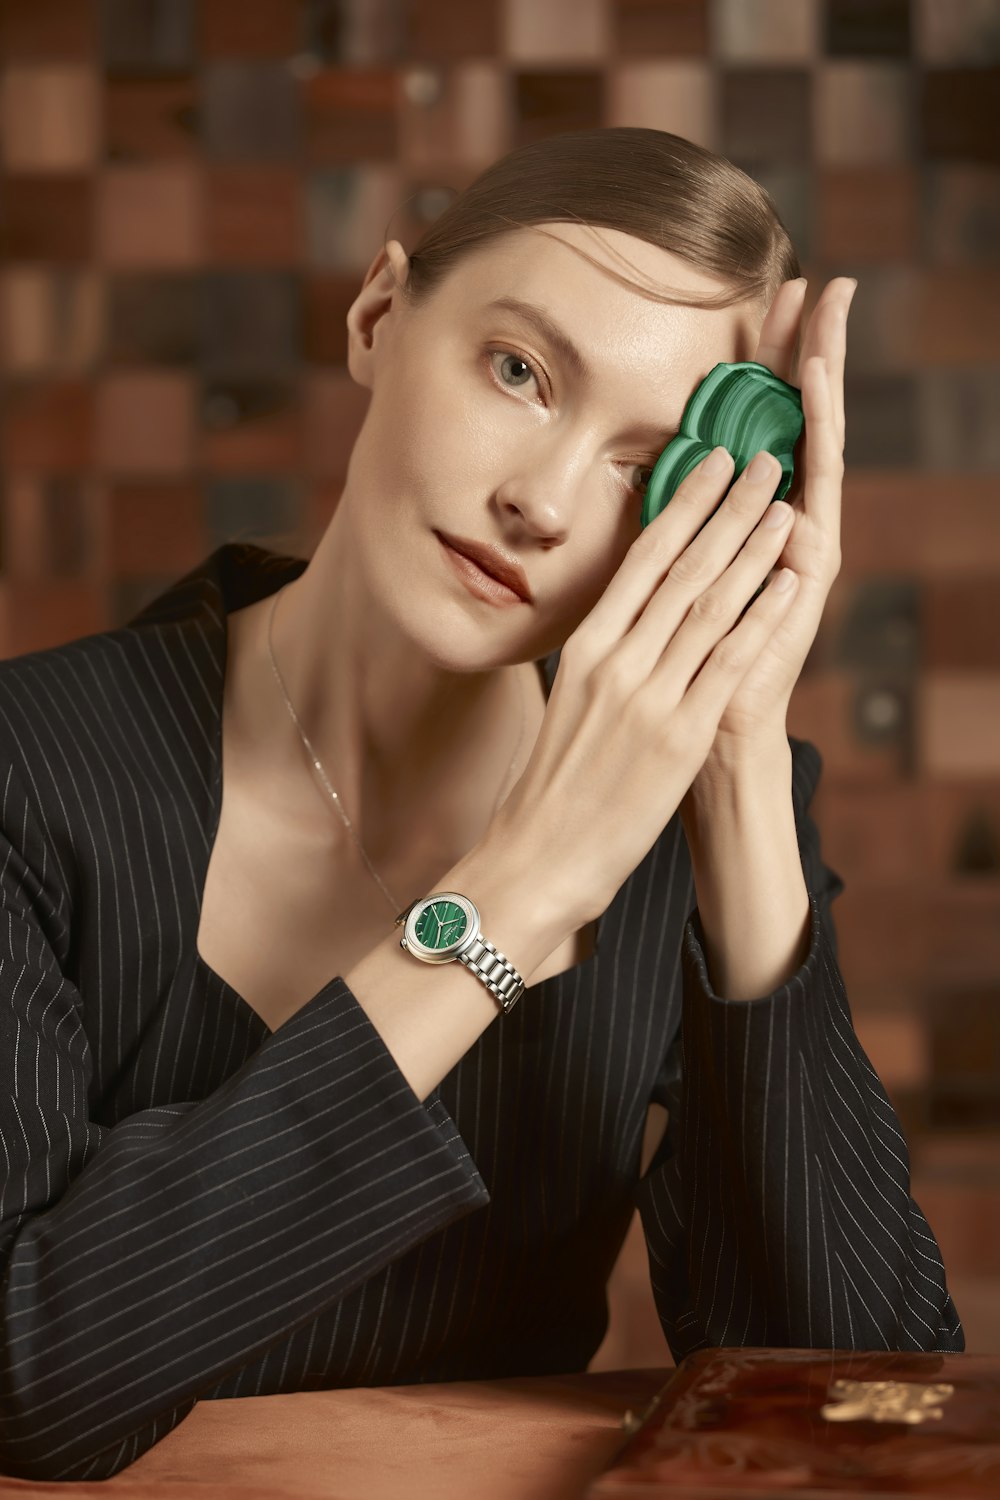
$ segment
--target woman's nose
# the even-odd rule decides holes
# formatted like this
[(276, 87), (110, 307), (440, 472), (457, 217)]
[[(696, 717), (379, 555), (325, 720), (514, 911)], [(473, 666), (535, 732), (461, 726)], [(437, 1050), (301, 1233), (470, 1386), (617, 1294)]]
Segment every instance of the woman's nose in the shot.
[(586, 485), (594, 480), (588, 474), (588, 464), (578, 445), (566, 442), (543, 447), (535, 443), (521, 448), (511, 458), (506, 476), (497, 487), (497, 497), (502, 505), (516, 509), (521, 515), (526, 526), (539, 535), (561, 538), (567, 531), (574, 515), (581, 507)]

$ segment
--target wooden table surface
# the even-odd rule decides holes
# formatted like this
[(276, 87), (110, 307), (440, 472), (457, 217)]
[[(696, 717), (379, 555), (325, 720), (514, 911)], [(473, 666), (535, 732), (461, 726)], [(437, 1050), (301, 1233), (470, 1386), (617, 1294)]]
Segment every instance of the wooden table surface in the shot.
[(0, 1495), (70, 1500), (75, 1496), (121, 1500), (300, 1500), (559, 1500), (581, 1500), (589, 1481), (601, 1471), (624, 1442), (623, 1416), (643, 1409), (675, 1371), (665, 1368), (470, 1382), (308, 1392), (199, 1403), (176, 1429), (119, 1475), (98, 1483), (43, 1483), (0, 1477)]

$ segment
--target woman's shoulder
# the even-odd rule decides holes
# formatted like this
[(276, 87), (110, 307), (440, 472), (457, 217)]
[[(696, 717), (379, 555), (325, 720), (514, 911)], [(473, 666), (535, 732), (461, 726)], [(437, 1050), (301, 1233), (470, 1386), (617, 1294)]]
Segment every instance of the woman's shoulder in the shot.
[(148, 651), (155, 638), (170, 633), (169, 627), (187, 627), (210, 644), (213, 625), (221, 632), (222, 620), (211, 584), (211, 558), (177, 582), (170, 584), (127, 623), (53, 646), (22, 653), (0, 661), (0, 724), (15, 711), (29, 715), (38, 730), (59, 728), (61, 711), (72, 704), (78, 712), (102, 712), (102, 694), (125, 685), (134, 674), (134, 658)]

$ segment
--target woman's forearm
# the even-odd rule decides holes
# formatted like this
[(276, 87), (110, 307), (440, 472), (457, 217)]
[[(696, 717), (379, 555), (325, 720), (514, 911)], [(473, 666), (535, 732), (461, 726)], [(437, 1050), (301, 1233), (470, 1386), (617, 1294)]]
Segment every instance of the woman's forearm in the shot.
[(705, 937), (705, 956), (714, 993), (729, 1000), (752, 999), (769, 995), (798, 971), (807, 956), (811, 911), (797, 843), (791, 788), (792, 753), (786, 737), (771, 753), (757, 753), (752, 760), (720, 771), (684, 801), (682, 819), (692, 860), (699, 915)]

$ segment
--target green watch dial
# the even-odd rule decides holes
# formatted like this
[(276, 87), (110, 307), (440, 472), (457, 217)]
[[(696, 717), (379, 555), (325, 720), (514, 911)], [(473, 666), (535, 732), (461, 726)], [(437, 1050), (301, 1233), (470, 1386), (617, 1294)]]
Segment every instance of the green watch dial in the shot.
[(430, 949), (443, 949), (458, 942), (467, 930), (468, 919), (465, 911), (449, 899), (430, 902), (419, 917), (414, 929), (415, 935), (422, 945)]

